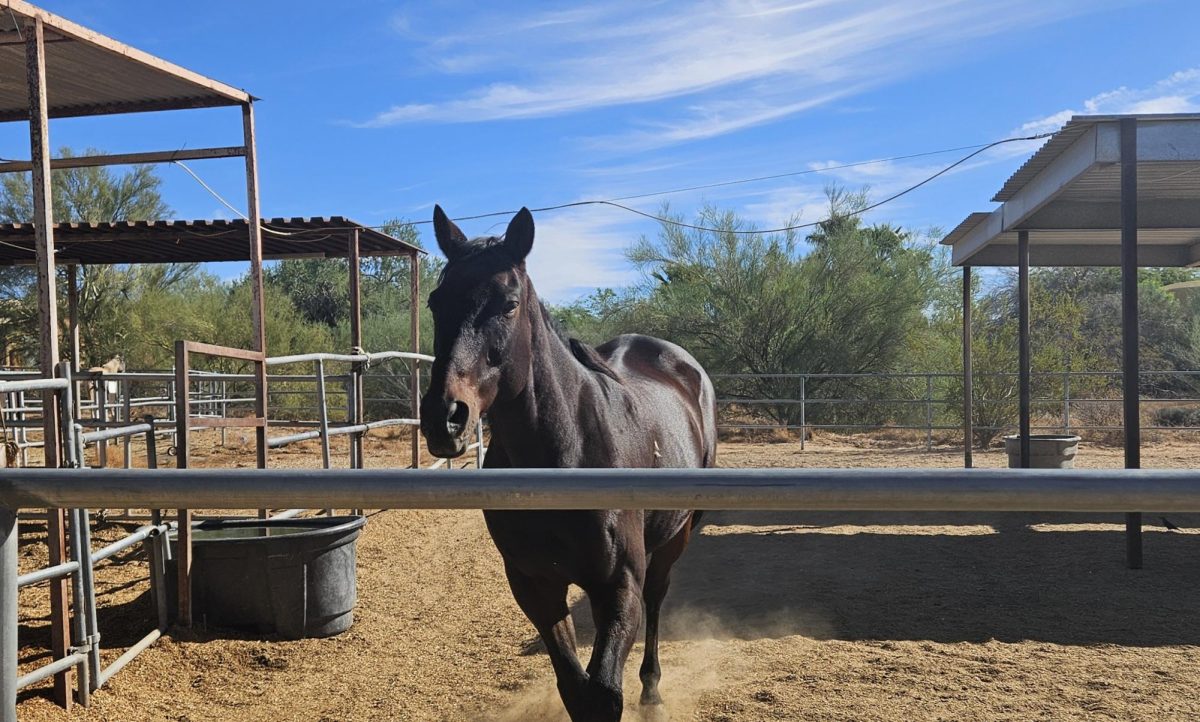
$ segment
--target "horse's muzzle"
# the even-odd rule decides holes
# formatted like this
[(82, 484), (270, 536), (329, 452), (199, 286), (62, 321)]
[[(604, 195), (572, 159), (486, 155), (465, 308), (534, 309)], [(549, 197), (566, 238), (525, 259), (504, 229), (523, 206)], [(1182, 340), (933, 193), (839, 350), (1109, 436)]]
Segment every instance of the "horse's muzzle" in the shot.
[(427, 394), (421, 404), (421, 430), (431, 454), (443, 458), (452, 458), (460, 456), (466, 451), (471, 423), (471, 409), (466, 403), (450, 399), (435, 398)]

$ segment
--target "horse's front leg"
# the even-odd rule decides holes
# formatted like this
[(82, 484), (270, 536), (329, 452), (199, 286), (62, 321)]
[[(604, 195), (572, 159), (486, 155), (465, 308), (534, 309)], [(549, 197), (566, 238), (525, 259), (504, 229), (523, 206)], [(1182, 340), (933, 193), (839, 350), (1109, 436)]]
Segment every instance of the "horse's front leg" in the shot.
[(587, 589), (596, 630), (595, 646), (587, 669), (588, 679), (586, 708), (581, 715), (571, 712), (573, 720), (591, 722), (614, 722), (621, 719), (623, 708), (623, 669), (638, 632), (642, 615), (642, 591), (646, 570), (644, 552), (619, 560), (620, 567), (609, 583)]
[(570, 710), (577, 705), (585, 692), (587, 677), (577, 657), (575, 631), (566, 600), (567, 584), (526, 576), (506, 563), (506, 574), (515, 600), (537, 630), (545, 645), (556, 675), (558, 689), (565, 706)]

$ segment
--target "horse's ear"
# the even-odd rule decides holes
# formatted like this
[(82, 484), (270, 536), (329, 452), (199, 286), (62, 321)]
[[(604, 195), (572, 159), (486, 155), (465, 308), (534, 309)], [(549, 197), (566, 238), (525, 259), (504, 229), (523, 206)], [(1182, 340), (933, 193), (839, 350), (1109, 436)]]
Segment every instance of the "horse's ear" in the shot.
[(504, 237), (504, 246), (508, 254), (518, 263), (524, 260), (532, 248), (534, 236), (534, 221), (531, 213), (525, 206), (510, 221)]
[(433, 217), (435, 236), (439, 247), (448, 260), (453, 260), (464, 248), (468, 244), (468, 240), (459, 227), (450, 220), (439, 205), (435, 205)]

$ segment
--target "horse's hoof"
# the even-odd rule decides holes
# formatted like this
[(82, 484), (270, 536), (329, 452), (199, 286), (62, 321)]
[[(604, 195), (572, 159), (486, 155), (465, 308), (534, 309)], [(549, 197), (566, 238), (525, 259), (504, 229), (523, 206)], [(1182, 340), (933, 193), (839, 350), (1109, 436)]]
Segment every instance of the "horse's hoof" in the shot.
[(670, 717), (665, 706), (660, 703), (650, 704), (643, 703), (643, 705), (639, 710), (639, 717), (641, 722), (669, 722)]
[(643, 688), (639, 701), (642, 706), (661, 706), (663, 703), (663, 699), (656, 689)]

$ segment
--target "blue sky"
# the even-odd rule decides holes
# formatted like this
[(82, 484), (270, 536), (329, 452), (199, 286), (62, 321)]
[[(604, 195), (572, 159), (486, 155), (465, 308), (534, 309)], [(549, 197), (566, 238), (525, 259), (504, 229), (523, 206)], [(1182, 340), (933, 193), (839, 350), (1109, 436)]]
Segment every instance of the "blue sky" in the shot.
[[(428, 219), (436, 201), (453, 216), (624, 195), (943, 149), (1055, 128), (1073, 112), (1200, 112), (1200, 54), (1195, 50), (1200, 4), (1192, 0), (1007, 0), (864, 0), (554, 3), (393, 2), (360, 0), (335, 7), (304, 2), (213, 0), (206, 2), (42, 0), (46, 9), (263, 98), (256, 107), (264, 216), (344, 215), (370, 225), (392, 218)], [(559, 302), (634, 278), (621, 253), (641, 235), (655, 233), (655, 224), (615, 209), (592, 207), (540, 214), (530, 270), (543, 297)], [(705, 202), (736, 210), (761, 228), (821, 218), (825, 184), (868, 185), (877, 199), (911, 184), (961, 155), (950, 154), (663, 197), (686, 215)], [(235, 108), (55, 121), (51, 143), (121, 152), (240, 143), (240, 118)], [(1037, 144), (1016, 144), (997, 149), (869, 216), (913, 228), (952, 227), (970, 211), (991, 209), (988, 199)], [(230, 213), (177, 168), (163, 167), (167, 199), (180, 218), (230, 217)], [(236, 205), (245, 204), (240, 161), (194, 161), (190, 166)], [(0, 157), (29, 157), (25, 127), (0, 124)], [(468, 234), (501, 233), (504, 219), (463, 223)], [(630, 202), (642, 210), (657, 211), (660, 198)]]

